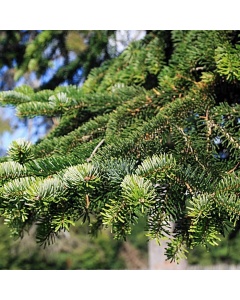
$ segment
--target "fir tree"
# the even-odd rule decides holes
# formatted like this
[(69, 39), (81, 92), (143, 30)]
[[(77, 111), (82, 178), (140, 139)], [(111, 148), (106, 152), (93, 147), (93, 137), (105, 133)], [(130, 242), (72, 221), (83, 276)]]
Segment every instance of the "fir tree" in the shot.
[[(43, 139), (34, 146), (24, 140), (14, 141), (0, 164), (1, 198), (0, 211), (13, 235), (20, 236), (33, 225), (37, 224), (37, 241), (42, 244), (50, 243), (63, 230), (68, 230), (79, 219), (88, 223), (91, 235), (106, 227), (110, 227), (115, 238), (126, 239), (141, 216), (146, 216), (146, 236), (160, 242), (164, 237), (169, 240), (166, 253), (169, 260), (178, 260), (197, 245), (217, 245), (221, 237), (239, 227), (239, 155), (240, 151), (239, 62), (239, 31), (151, 31), (142, 40), (131, 43), (121, 55), (92, 70), (81, 88), (74, 86), (59, 86), (54, 89), (35, 92), (27, 85), (0, 93), (1, 105), (15, 105), (19, 117), (51, 116), (59, 117), (59, 124)], [(173, 232), (170, 225), (173, 221), (175, 225)]]

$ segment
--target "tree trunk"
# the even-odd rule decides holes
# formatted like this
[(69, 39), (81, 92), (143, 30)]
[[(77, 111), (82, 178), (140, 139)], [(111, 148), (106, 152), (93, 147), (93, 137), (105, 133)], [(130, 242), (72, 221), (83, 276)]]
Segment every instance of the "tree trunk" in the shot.
[[(150, 240), (148, 244), (148, 251), (149, 259), (148, 257), (149, 263), (149, 270), (183, 270), (187, 269), (187, 261), (183, 259), (178, 263), (169, 261), (164, 253), (167, 245), (167, 241), (161, 241), (161, 246), (159, 246), (157, 242), (154, 240)], [(174, 225), (172, 223), (172, 229)]]
[(149, 261), (149, 270), (183, 270), (187, 269), (187, 264), (186, 260), (181, 260), (178, 264), (173, 262), (167, 261), (164, 253), (166, 245), (166, 242), (162, 242), (160, 247), (155, 240), (151, 240), (148, 245)]

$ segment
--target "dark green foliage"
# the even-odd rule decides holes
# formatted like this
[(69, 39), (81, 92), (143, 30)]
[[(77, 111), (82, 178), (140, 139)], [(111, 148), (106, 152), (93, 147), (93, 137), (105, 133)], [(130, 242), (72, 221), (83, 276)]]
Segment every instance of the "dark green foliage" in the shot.
[[(183, 258), (188, 250), (200, 245), (205, 247), (217, 245), (220, 239), (237, 225), (239, 218), (239, 177), (240, 145), (239, 123), (240, 113), (238, 93), (239, 89), (238, 69), (239, 38), (236, 31), (151, 31), (143, 40), (130, 44), (122, 54), (92, 70), (81, 89), (73, 86), (59, 87), (51, 92), (33, 92), (27, 89), (1, 93), (0, 98), (3, 104), (9, 101), (15, 103), (19, 116), (57, 116), (60, 122), (39, 144), (29, 146), (32, 161), (20, 160), (22, 151), (16, 152), (16, 144), (12, 144), (8, 164), (2, 162), (2, 167), (9, 176), (3, 179), (1, 190), (1, 210), (13, 233), (19, 235), (32, 224), (37, 224), (37, 240), (45, 245), (80, 219), (84, 223), (89, 223), (92, 235), (105, 227), (109, 227), (116, 238), (126, 239), (140, 219), (146, 219), (146, 236), (159, 242), (166, 236), (169, 240), (166, 254), (171, 261)], [(175, 223), (173, 232), (170, 223)], [(23, 169), (19, 170), (18, 161)], [(16, 169), (16, 176), (11, 175)]]
[(34, 242), (34, 231), (31, 229), (31, 233), (24, 236), (23, 240), (14, 240), (9, 237), (10, 233), (7, 227), (3, 226), (1, 221), (0, 231), (1, 235), (0, 248), (1, 257), (0, 264), (0, 270), (93, 270), (100, 269), (107, 270), (126, 269), (126, 264), (122, 255), (122, 241), (113, 240), (109, 232), (110, 231), (104, 231), (97, 237), (93, 238), (87, 234), (87, 230), (86, 226), (81, 226), (77, 222), (76, 227), (70, 229), (70, 234), (67, 236), (62, 235), (54, 244), (45, 249), (41, 247)]
[(46, 89), (53, 89), (58, 85), (65, 83), (72, 84), (78, 84), (84, 81), (92, 68), (99, 66), (102, 62), (118, 55), (117, 49), (109, 46), (109, 38), (116, 39), (116, 31), (112, 30), (74, 30), (21, 30), (7, 31), (0, 31), (0, 77), (1, 79), (0, 90), (7, 90), (13, 88), (16, 81), (20, 78), (31, 82), (31, 75), (34, 74), (37, 79), (41, 78), (41, 88)]
[(188, 263), (192, 265), (198, 265), (207, 266), (221, 264), (232, 264), (239, 265), (240, 261), (239, 256), (239, 236), (236, 236), (238, 237), (232, 240), (229, 240), (228, 237), (223, 237), (219, 243), (219, 247), (211, 246), (210, 246), (206, 249), (205, 247), (199, 246), (189, 251), (188, 256), (187, 254), (188, 259)]

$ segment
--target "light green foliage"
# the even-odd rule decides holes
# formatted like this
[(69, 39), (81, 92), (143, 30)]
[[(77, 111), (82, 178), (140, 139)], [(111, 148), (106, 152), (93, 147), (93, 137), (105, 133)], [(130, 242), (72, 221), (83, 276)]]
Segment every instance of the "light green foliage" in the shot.
[(14, 105), (17, 103), (19, 104), (20, 103), (30, 102), (31, 98), (29, 96), (25, 95), (22, 93), (15, 91), (4, 91), (6, 92), (1, 92), (1, 96), (0, 101), (1, 99), (1, 105), (11, 104)]
[(12, 142), (8, 151), (8, 155), (10, 160), (18, 162), (21, 164), (23, 164), (33, 159), (34, 157), (32, 153), (31, 147), (31, 143), (26, 141), (23, 139), (19, 139), (17, 140)]
[(239, 80), (240, 76), (239, 70), (240, 68), (240, 58), (239, 53), (240, 49), (240, 45), (236, 45), (236, 48), (232, 48), (231, 44), (227, 43), (227, 44), (217, 47), (215, 51), (215, 58), (217, 66), (218, 72), (220, 75), (224, 75), (228, 81), (234, 81), (235, 79)]
[[(188, 250), (197, 246), (217, 245), (220, 238), (239, 223), (239, 208), (240, 114), (239, 99), (240, 87), (237, 74), (239, 33), (234, 31), (153, 31), (142, 40), (132, 44), (118, 57), (106, 62), (99, 69), (93, 69), (82, 87), (69, 86), (34, 93), (27, 88), (0, 94), (1, 104), (15, 103), (19, 115), (32, 117), (37, 115), (58, 116), (60, 123), (42, 140), (29, 148), (17, 140), (9, 152), (8, 161), (0, 164), (2, 174), (1, 211), (13, 233), (19, 235), (33, 224), (37, 224), (37, 240), (43, 244), (51, 242), (63, 230), (67, 230), (79, 220), (88, 223), (91, 233), (95, 234), (103, 228), (110, 227), (115, 237), (126, 239), (137, 222), (144, 219), (147, 237), (161, 242), (162, 237), (169, 240), (166, 254), (170, 260), (178, 260), (185, 256)], [(16, 161), (23, 166), (8, 164)], [(176, 224), (172, 232), (170, 223)]]

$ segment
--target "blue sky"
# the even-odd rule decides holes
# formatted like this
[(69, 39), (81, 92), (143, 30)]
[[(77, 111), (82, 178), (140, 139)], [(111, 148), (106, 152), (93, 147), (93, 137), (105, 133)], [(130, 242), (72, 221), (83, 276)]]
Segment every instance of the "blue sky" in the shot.
[[(1, 118), (4, 120), (8, 119), (10, 120), (10, 124), (12, 128), (12, 132), (6, 131), (3, 132), (0, 136), (0, 147), (1, 147), (7, 150), (12, 141), (13, 141), (19, 138), (24, 138), (34, 143), (38, 140), (36, 139), (43, 137), (45, 134), (45, 130), (44, 126), (39, 126), (40, 122), (41, 124), (42, 118), (40, 117), (34, 117), (36, 118), (30, 120), (31, 123), (32, 121), (32, 132), (29, 132), (25, 125), (23, 121), (17, 118), (15, 114), (15, 108), (13, 107), (1, 107), (0, 109), (0, 113), (2, 114)], [(35, 128), (38, 127), (38, 137), (34, 134)]]

